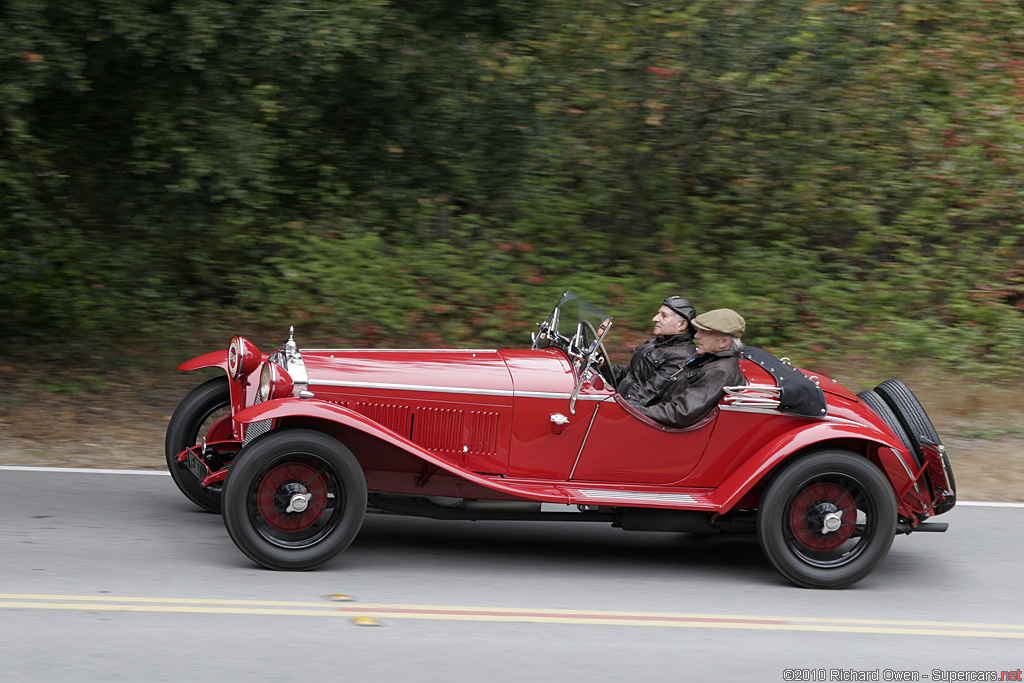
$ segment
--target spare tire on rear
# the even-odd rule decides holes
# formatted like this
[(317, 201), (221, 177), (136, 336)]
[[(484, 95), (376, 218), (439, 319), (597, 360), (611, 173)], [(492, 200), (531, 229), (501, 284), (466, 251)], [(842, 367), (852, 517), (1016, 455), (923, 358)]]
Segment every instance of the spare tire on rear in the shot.
[[(904, 428), (916, 457), (923, 459), (922, 444), (929, 443), (937, 447), (942, 445), (938, 434), (924, 409), (912, 391), (900, 380), (890, 379), (877, 386), (874, 391), (886, 402)], [(940, 449), (942, 464), (949, 482), (950, 488), (955, 497), (956, 487), (953, 472), (944, 449)], [(935, 505), (935, 514), (941, 514), (952, 508), (953, 503)]]
[(881, 396), (873, 390), (866, 390), (856, 396), (877, 414), (894, 433), (912, 454), (919, 470), (923, 462), (920, 454), (897, 416)]

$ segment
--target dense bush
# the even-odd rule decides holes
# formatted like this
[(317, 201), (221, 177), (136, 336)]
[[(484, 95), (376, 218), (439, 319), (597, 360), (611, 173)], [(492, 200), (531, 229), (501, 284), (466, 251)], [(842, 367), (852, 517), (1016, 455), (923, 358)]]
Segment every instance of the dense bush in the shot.
[(1024, 117), (1024, 12), (1017, 0), (937, 0), (931, 3), (696, 0), (678, 6), (565, 0), (292, 1), (0, 0), (0, 338), (104, 341), (112, 329), (157, 335), (204, 326), (229, 328), (256, 322), (310, 324), (342, 344), (516, 344), (566, 287), (594, 298), (639, 336), (661, 297), (682, 292), (703, 307), (732, 306), (747, 315), (751, 342), (824, 360), (855, 352), (900, 362), (930, 361), (973, 372), (1019, 375), (1024, 322)]

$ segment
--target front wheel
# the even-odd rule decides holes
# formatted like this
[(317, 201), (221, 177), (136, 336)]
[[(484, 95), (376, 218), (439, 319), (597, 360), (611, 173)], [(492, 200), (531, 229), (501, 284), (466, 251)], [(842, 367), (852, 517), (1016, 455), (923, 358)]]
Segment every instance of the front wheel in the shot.
[(182, 464), (177, 462), (177, 457), (185, 448), (195, 446), (204, 438), (213, 441), (230, 438), (230, 392), (227, 376), (218, 376), (194, 388), (178, 405), (169, 422), (165, 439), (165, 456), (168, 469), (174, 482), (182, 493), (194, 503), (207, 511), (219, 513), (221, 508), (221, 486), (217, 485), (203, 488), (197, 478)]
[(229, 535), (243, 553), (266, 568), (278, 570), (309, 570), (321, 565), (349, 546), (361, 527), (367, 503), (367, 491), (364, 474), (352, 452), (333, 437), (317, 431), (301, 429), (289, 429), (271, 433), (254, 442), (241, 452), (230, 469), (224, 485), (223, 518)]
[(765, 555), (782, 575), (797, 585), (812, 588), (845, 588), (866, 577), (887, 555), (894, 538), (897, 520), (896, 500), (890, 483), (880, 470), (865, 458), (849, 451), (829, 450), (808, 455), (785, 468), (771, 482), (762, 494), (757, 516), (759, 541)]

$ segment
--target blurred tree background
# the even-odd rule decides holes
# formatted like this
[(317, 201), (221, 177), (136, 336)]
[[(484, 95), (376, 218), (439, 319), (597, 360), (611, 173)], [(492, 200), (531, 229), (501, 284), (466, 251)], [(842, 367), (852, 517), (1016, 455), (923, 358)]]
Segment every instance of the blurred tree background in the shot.
[(650, 315), (668, 294), (684, 294), (704, 309), (729, 305), (747, 316), (749, 342), (815, 363), (847, 357), (914, 363), (1008, 378), (1024, 371), (1024, 4), (1021, 0), (831, 1), (817, 0), (544, 0), (0, 0), (0, 336), (7, 344), (60, 342), (59, 348), (243, 332), (250, 326), (308, 326), (301, 338), (319, 345), (524, 345), (529, 329), (569, 287), (613, 313), (634, 342), (646, 332)]

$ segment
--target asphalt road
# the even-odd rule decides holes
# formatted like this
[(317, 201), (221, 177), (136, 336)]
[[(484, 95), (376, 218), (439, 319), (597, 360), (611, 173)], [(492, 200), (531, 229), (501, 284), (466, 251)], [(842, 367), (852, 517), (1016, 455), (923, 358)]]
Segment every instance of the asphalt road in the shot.
[(948, 533), (898, 536), (886, 561), (867, 580), (842, 592), (793, 588), (770, 567), (753, 538), (625, 532), (600, 524), (447, 522), (371, 515), (351, 548), (321, 570), (305, 573), (272, 572), (255, 566), (233, 546), (218, 516), (199, 511), (178, 492), (167, 475), (0, 469), (0, 680), (63, 681), (309, 681), (313, 680), (500, 681), (554, 680), (723, 681), (974, 680), (985, 672), (1015, 672), (1024, 666), (1024, 592), (1020, 585), (1024, 507), (959, 506), (941, 519), (951, 524)]

